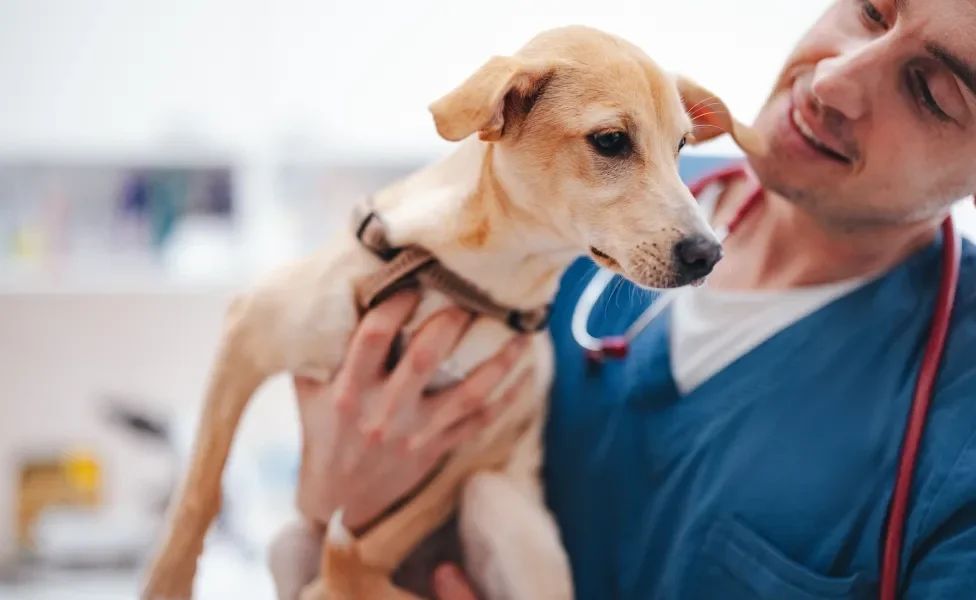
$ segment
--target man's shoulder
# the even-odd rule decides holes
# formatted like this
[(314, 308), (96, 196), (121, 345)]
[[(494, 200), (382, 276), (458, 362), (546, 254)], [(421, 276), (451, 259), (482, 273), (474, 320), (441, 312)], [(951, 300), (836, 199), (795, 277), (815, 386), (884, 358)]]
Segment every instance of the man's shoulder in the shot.
[[(963, 239), (962, 244), (957, 287), (953, 300), (952, 311), (935, 384), (935, 398), (932, 408), (934, 416), (942, 410), (955, 416), (945, 424), (950, 427), (953, 420), (965, 430), (965, 437), (969, 437), (971, 431), (976, 433), (976, 245), (971, 240)], [(927, 252), (925, 262), (914, 264), (913, 269), (916, 273), (925, 273), (921, 278), (912, 278), (910, 282), (922, 284), (918, 289), (908, 288), (908, 301), (914, 309), (911, 318), (920, 320), (922, 333), (916, 351), (919, 362), (926, 349), (937, 304), (938, 289), (943, 276), (941, 251), (932, 249)]]
[(930, 536), (962, 507), (976, 502), (976, 243), (963, 239), (958, 286), (954, 302), (952, 317), (929, 410), (923, 441), (923, 454), (916, 473), (918, 496), (914, 512), (917, 518), (915, 531), (919, 540)]
[[(963, 239), (957, 289), (954, 299), (952, 316), (946, 344), (946, 357), (952, 367), (947, 374), (957, 373), (963, 375), (976, 376), (976, 314), (976, 245), (971, 240)], [(976, 401), (976, 380), (971, 391)]]
[(959, 281), (956, 301), (961, 309), (958, 316), (962, 317), (964, 321), (976, 321), (976, 284), (976, 243), (967, 238), (963, 238), (962, 242)]

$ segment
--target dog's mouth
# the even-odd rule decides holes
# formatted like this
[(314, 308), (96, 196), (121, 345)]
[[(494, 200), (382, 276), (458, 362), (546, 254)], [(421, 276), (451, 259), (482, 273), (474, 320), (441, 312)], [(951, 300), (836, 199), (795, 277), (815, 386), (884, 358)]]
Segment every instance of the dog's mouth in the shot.
[(693, 280), (687, 280), (676, 274), (668, 271), (662, 272), (659, 264), (656, 268), (654, 260), (646, 261), (639, 261), (626, 271), (618, 261), (603, 251), (593, 246), (589, 246), (589, 252), (597, 264), (614, 271), (618, 273), (637, 285), (647, 289), (661, 290), (685, 286), (698, 287), (704, 285), (707, 280), (707, 275)]
[(597, 261), (605, 266), (613, 268), (620, 268), (620, 263), (604, 252), (592, 246), (590, 246), (589, 250), (591, 254)]

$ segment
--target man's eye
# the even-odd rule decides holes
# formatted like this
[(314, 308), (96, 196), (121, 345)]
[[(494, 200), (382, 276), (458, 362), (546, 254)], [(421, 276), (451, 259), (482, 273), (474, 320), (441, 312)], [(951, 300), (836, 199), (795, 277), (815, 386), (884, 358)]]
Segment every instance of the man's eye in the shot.
[(929, 87), (924, 73), (920, 70), (915, 69), (910, 72), (910, 84), (914, 93), (925, 108), (927, 110), (937, 118), (943, 121), (951, 120), (949, 115), (943, 111), (935, 99)]
[(878, 10), (870, 0), (857, 0), (860, 2), (863, 14), (866, 19), (887, 29), (888, 25), (883, 14)]

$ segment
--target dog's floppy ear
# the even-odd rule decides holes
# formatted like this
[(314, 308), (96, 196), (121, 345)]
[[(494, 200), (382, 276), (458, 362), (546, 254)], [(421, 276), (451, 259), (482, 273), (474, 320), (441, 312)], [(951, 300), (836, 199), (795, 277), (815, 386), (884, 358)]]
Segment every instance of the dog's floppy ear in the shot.
[(677, 75), (675, 80), (685, 108), (692, 120), (694, 127), (693, 144), (700, 143), (710, 140), (724, 133), (728, 133), (742, 150), (748, 154), (761, 155), (765, 153), (765, 145), (755, 130), (734, 118), (726, 105), (717, 95), (685, 76)]
[(539, 93), (554, 69), (554, 65), (531, 62), (516, 57), (494, 56), (456, 88), (429, 106), (439, 135), (448, 141), (460, 141), (477, 132), (482, 141), (497, 141), (502, 137), (508, 121), (528, 112), (535, 96)]

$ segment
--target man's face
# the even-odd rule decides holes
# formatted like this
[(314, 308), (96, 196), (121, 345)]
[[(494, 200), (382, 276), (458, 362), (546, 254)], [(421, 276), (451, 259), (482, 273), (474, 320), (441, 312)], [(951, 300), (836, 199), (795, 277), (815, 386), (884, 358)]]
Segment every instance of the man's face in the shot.
[(848, 226), (899, 223), (933, 216), (953, 201), (976, 191), (976, 0), (837, 0), (795, 47), (755, 125), (770, 146), (768, 157), (751, 159), (752, 166), (767, 187), (825, 219)]

